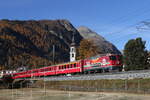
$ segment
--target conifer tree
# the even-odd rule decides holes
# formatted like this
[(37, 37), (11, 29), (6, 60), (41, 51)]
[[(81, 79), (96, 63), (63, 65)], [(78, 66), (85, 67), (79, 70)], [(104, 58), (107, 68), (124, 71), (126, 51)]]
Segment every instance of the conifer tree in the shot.
[(143, 41), (142, 42), (142, 38), (135, 38), (137, 39), (132, 39), (127, 42), (124, 49), (124, 57), (125, 69), (128, 70), (137, 70), (146, 69), (148, 68), (147, 64), (148, 65), (147, 61), (148, 55), (147, 51), (145, 49), (145, 43), (147, 42)]

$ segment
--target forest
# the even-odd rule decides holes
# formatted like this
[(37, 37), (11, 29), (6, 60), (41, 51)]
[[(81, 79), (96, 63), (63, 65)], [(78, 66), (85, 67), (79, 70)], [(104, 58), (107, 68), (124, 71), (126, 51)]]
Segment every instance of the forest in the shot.
[[(41, 20), (37, 21), (33, 20), (24, 21), (12, 20), (2, 19), (4, 20), (0, 20), (0, 68), (3, 69), (14, 69), (22, 66), (26, 66), (30, 68), (40, 67), (54, 64), (69, 61), (69, 50), (73, 35), (74, 33), (75, 41), (76, 45), (79, 46), (79, 44), (82, 39), (82, 38), (78, 32), (68, 20)], [(53, 44), (55, 47), (55, 58), (53, 58)], [(53, 62), (52, 58), (53, 59), (55, 60)]]

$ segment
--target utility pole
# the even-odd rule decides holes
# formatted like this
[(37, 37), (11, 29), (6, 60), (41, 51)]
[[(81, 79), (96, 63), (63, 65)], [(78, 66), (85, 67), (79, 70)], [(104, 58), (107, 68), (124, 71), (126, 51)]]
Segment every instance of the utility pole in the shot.
[(8, 67), (10, 70), (11, 66), (11, 51), (9, 47), (8, 49)]
[(53, 45), (53, 64), (55, 64), (55, 45)]

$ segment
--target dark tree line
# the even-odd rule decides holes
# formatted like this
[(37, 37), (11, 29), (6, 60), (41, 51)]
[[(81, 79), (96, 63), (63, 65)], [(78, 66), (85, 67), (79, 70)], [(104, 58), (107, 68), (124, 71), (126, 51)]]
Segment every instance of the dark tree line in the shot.
[(143, 38), (135, 38), (137, 39), (132, 39), (127, 42), (124, 49), (124, 59), (125, 69), (128, 70), (138, 70), (147, 69), (149, 68), (148, 63), (148, 53), (146, 49), (145, 48), (145, 44), (146, 42), (141, 39)]

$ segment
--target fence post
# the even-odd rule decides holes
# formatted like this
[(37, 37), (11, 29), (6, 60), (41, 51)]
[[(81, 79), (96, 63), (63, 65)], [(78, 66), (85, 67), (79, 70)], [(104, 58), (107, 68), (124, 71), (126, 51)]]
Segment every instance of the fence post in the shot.
[(138, 80), (138, 92), (140, 92), (140, 80)]
[(13, 83), (11, 84), (12, 86), (11, 85), (12, 95), (12, 100), (13, 100), (14, 96), (13, 95)]
[(105, 80), (104, 79), (103, 87), (103, 91), (107, 90), (106, 89), (105, 86), (106, 88), (105, 84)]
[(46, 98), (46, 82), (44, 77), (44, 95)]
[(97, 93), (98, 91), (98, 86), (97, 81), (94, 82), (96, 82), (95, 86), (96, 90)]
[(113, 89), (112, 87), (113, 91), (116, 91), (116, 84), (114, 80), (113, 85)]
[(127, 79), (125, 79), (125, 90), (126, 92), (128, 88), (127, 83)]

